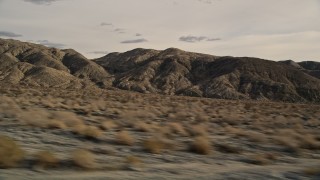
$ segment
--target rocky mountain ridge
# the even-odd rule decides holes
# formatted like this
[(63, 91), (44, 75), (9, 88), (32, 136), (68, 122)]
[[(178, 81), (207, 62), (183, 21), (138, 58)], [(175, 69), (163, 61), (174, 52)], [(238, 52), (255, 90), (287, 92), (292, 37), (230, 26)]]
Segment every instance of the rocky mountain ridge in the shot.
[(21, 84), (32, 86), (63, 88), (82, 88), (88, 86), (94, 86), (102, 88), (116, 87), (121, 89), (146, 93), (155, 93), (171, 95), (181, 95), (214, 98), (231, 99), (247, 99), (298, 102), (320, 102), (320, 63), (311, 61), (296, 63), (292, 61), (283, 61), (279, 62), (247, 57), (221, 57), (204, 54), (188, 52), (174, 48), (170, 48), (163, 51), (139, 48), (122, 53), (111, 53), (98, 59), (90, 60), (72, 49), (62, 50), (46, 47), (41, 45), (11, 40), (0, 39), (0, 77), (1, 87), (10, 84)]

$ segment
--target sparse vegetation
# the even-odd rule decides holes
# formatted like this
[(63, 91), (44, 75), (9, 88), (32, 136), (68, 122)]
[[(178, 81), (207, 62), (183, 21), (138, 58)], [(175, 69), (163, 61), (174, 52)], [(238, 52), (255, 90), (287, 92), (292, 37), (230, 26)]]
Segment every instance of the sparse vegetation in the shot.
[(99, 139), (101, 138), (103, 134), (101, 130), (98, 128), (94, 126), (86, 126), (82, 129), (79, 130), (81, 131), (77, 132), (81, 135), (85, 136), (86, 138), (93, 139)]
[[(0, 110), (0, 129), (7, 134), (17, 133), (17, 139), (24, 146), (27, 155), (12, 165), (1, 168), (20, 166), (24, 169), (30, 165), (47, 169), (47, 171), (71, 168), (68, 154), (62, 154), (70, 152), (70, 148), (81, 149), (89, 149), (78, 153), (71, 153), (71, 159), (74, 165), (82, 169), (92, 169), (114, 171), (122, 170), (139, 171), (150, 168), (164, 167), (162, 163), (168, 163), (168, 168), (174, 163), (188, 166), (189, 161), (200, 168), (204, 162), (216, 167), (217, 164), (225, 165), (223, 158), (227, 159), (228, 167), (234, 164), (249, 163), (254, 165), (245, 165), (254, 168), (263, 165), (269, 165), (261, 168), (278, 165), (277, 160), (285, 162), (294, 158), (306, 163), (307, 168), (309, 162), (317, 161), (320, 139), (319, 133), (316, 126), (319, 120), (318, 105), (312, 105), (296, 104), (294, 114), (290, 106), (279, 103), (262, 102), (258, 103), (247, 102), (249, 109), (244, 109), (244, 101), (230, 101), (169, 96), (132, 94), (127, 92), (109, 91), (99, 97), (102, 105), (94, 106), (96, 95), (89, 92), (57, 91), (50, 89), (31, 98), (27, 98), (26, 93), (34, 94), (24, 89), (19, 93), (12, 94), (11, 90), (6, 92), (11, 96), (3, 99), (4, 102), (14, 97), (15, 106), (19, 110), (16, 115), (9, 118), (2, 116), (3, 111)], [(51, 94), (46, 102), (42, 101), (44, 94)], [(49, 151), (34, 153), (41, 149), (50, 147)], [(211, 156), (194, 156), (189, 152)], [(310, 175), (318, 172), (310, 169)], [(143, 169), (141, 169), (142, 160), (143, 158)], [(21, 122), (27, 126), (21, 126)]]
[(81, 149), (74, 151), (72, 155), (72, 160), (75, 165), (81, 168), (89, 170), (89, 169), (93, 169), (97, 168), (97, 166), (94, 154), (87, 150), (79, 150)]
[(158, 137), (153, 137), (151, 138), (150, 138), (144, 141), (143, 144), (144, 149), (148, 152), (156, 154), (160, 154), (163, 150), (165, 147), (165, 145), (163, 141)]
[(116, 136), (116, 141), (118, 144), (132, 146), (134, 143), (134, 137), (133, 139), (132, 135), (128, 134), (130, 133), (126, 131), (123, 131), (119, 132)]
[(35, 157), (36, 165), (43, 168), (49, 168), (58, 166), (59, 162), (59, 160), (56, 156), (56, 155), (49, 151), (41, 151), (36, 154), (35, 153)]
[(15, 141), (9, 137), (2, 135), (0, 135), (0, 168), (10, 168), (15, 167), (22, 159), (23, 161), (24, 155), (25, 153)]
[(118, 127), (117, 124), (112, 121), (105, 121), (101, 123), (101, 128), (104, 130), (110, 130)]
[(204, 155), (207, 155), (211, 153), (212, 151), (212, 149), (210, 141), (209, 142), (208, 138), (201, 136), (194, 138), (193, 142), (191, 143), (189, 149), (190, 147), (190, 151), (196, 153)]
[(138, 166), (142, 164), (142, 161), (139, 157), (135, 156), (127, 156), (126, 159), (126, 163), (130, 164), (128, 165)]

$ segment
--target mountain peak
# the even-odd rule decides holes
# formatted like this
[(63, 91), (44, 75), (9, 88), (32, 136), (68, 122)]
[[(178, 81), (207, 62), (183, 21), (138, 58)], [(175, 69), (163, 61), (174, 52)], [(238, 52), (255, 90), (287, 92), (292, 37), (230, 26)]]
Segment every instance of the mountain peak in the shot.
[(260, 99), (277, 101), (300, 102), (320, 102), (320, 63), (314, 62), (304, 62), (296, 63), (291, 60), (280, 62), (247, 57), (221, 57), (184, 51), (176, 48), (169, 48), (161, 51), (157, 50), (138, 48), (122, 53), (111, 53), (99, 59), (89, 60), (73, 49), (60, 50), (55, 48), (50, 48), (40, 45), (12, 40), (0, 40), (0, 81), (4, 84), (26, 84), (32, 86), (68, 88), (81, 88), (85, 86), (105, 88), (116, 88), (147, 93), (157, 93), (169, 95), (180, 95), (228, 99)]

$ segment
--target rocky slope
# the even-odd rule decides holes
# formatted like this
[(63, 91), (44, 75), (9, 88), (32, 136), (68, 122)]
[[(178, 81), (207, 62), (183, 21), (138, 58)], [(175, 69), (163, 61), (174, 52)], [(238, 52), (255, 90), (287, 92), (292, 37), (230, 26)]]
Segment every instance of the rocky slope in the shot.
[(157, 93), (175, 95), (182, 95), (229, 99), (245, 99), (276, 100), (294, 102), (302, 102), (307, 101), (320, 102), (320, 80), (306, 73), (305, 69), (293, 66), (289, 64), (265, 60), (256, 58), (240, 57), (219, 57), (202, 54), (186, 52), (178, 49), (170, 48), (163, 51), (159, 51), (143, 49), (136, 49), (123, 53), (113, 53), (101, 58), (93, 60), (102, 66), (110, 73), (114, 75), (115, 79), (112, 84), (118, 88), (146, 93)]
[(285, 61), (279, 61), (282, 63), (289, 65), (302, 71), (306, 73), (319, 79), (320, 79), (320, 62), (308, 61), (298, 62), (298, 63), (291, 60), (287, 60)]
[(91, 83), (102, 83), (106, 82), (109, 75), (102, 67), (91, 61), (72, 49), (62, 50), (54, 48), (48, 48), (44, 46), (30, 43), (25, 43), (14, 40), (8, 40), (0, 39), (0, 58), (1, 62), (0, 69), (0, 80), (6, 83), (10, 83), (15, 84), (19, 83), (37, 86), (73, 88), (80, 88), (85, 85), (89, 85)]
[(93, 60), (89, 60), (77, 52), (71, 49), (61, 50), (40, 45), (12, 40), (0, 39), (0, 79), (2, 87), (8, 84), (22, 84), (30, 86), (69, 88), (80, 88), (91, 86), (106, 88), (113, 87), (145, 93), (157, 93), (171, 95), (180, 95), (227, 99), (253, 99), (298, 102), (320, 102), (320, 95), (319, 62), (306, 62), (296, 63), (292, 61), (275, 62), (256, 58), (242, 57), (222, 57), (188, 52), (173, 48), (161, 51), (149, 49), (136, 49), (123, 53), (111, 53), (106, 56)]

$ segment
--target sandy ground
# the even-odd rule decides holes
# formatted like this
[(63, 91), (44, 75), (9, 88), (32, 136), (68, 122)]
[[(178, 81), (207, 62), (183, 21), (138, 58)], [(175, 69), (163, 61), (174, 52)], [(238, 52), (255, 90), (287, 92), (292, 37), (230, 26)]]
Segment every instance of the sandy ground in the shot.
[[(13, 138), (26, 153), (25, 159), (14, 168), (0, 169), (0, 179), (129, 179), (320, 179), (320, 116), (319, 105), (278, 103), (271, 102), (235, 101), (207, 99), (201, 98), (148, 95), (118, 91), (77, 92), (69, 91), (20, 89), (3, 89), (0, 97), (1, 103), (0, 109), (0, 134)], [(73, 118), (78, 118), (86, 126), (98, 127), (100, 134), (90, 138), (68, 127), (53, 128), (46, 126), (47, 122), (58, 120), (64, 123)], [(86, 149), (95, 155), (96, 166), (91, 169), (83, 169), (73, 165), (70, 153), (78, 149)], [(35, 165), (34, 154), (43, 150), (53, 152), (60, 160), (59, 166), (44, 168)], [(209, 144), (208, 153), (201, 154), (190, 151), (190, 147), (196, 137), (204, 137)], [(146, 149), (144, 142), (153, 137), (159, 137), (165, 144), (158, 153), (152, 153)], [(117, 134), (122, 131), (129, 132), (135, 143), (129, 145), (123, 145), (118, 142)], [(71, 112), (73, 117), (63, 116), (52, 116), (57, 112)], [(139, 159), (139, 164), (126, 161), (130, 155)], [(103, 122), (109, 122), (108, 127), (102, 128)]]

